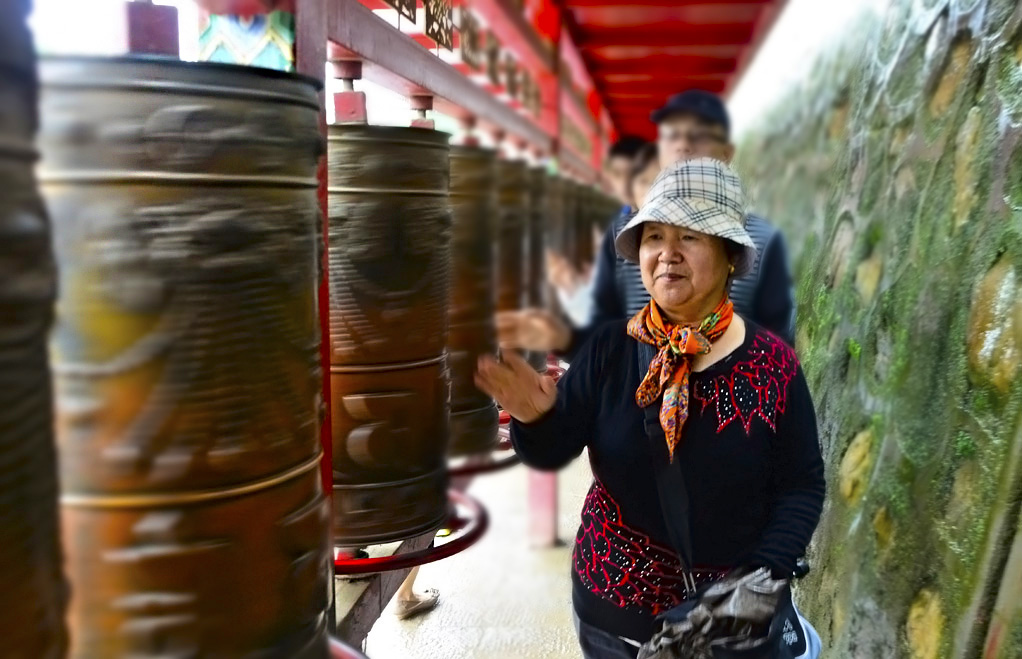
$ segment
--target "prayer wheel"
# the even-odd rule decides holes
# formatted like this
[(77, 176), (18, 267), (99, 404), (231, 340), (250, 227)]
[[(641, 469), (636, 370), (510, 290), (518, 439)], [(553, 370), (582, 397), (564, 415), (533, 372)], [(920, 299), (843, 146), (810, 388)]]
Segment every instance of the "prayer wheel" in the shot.
[(578, 237), (579, 219), (580, 186), (573, 180), (565, 179), (564, 229), (565, 245), (565, 253), (576, 270), (580, 270), (582, 266), (579, 241)]
[(68, 650), (64, 616), (69, 592), (63, 576), (58, 521), (58, 490), (47, 338), (51, 326), (56, 285), (56, 271), (51, 250), (50, 224), (38, 190), (35, 178), (38, 82), (32, 41), (25, 23), (30, 4), (23, 0), (0, 3), (0, 585), (0, 633), (4, 656), (21, 659), (62, 659)]
[[(533, 308), (542, 308), (545, 303), (546, 277), (545, 260), (546, 230), (549, 219), (549, 201), (548, 176), (545, 168), (539, 167), (529, 170), (529, 213), (527, 239), (527, 247), (526, 306)], [(545, 372), (547, 368), (547, 353), (533, 351), (526, 354), (529, 362), (538, 372)]]
[(496, 338), (493, 320), (495, 304), (494, 287), (496, 271), (494, 265), (494, 221), (497, 214), (496, 191), (496, 162), (494, 152), (472, 147), (456, 147), (451, 150), (450, 167), (451, 171), (450, 200), (453, 219), (453, 284), (448, 345), (451, 376), (451, 440), (449, 455), (456, 456), (491, 452), (497, 444), (498, 412), (494, 401), (474, 386), (474, 375), (479, 355), (496, 353)]
[(325, 657), (330, 583), (329, 504), (321, 487), (319, 425), (322, 387), (316, 288), (321, 240), (316, 171), (323, 147), (318, 128), (317, 84), (309, 79), (263, 69), (151, 59), (56, 58), (42, 61), (41, 182), (52, 216), (60, 279), (57, 322), (53, 342), (65, 538), (73, 593), (70, 618), (73, 657)]
[(594, 203), (595, 189), (588, 185), (578, 185), (579, 200), (576, 218), (577, 226), (577, 246), (579, 263), (584, 266), (593, 264), (595, 255), (594, 250), (593, 229), (596, 223), (596, 210)]
[(451, 289), (451, 213), (449, 203), (449, 135), (426, 129), (353, 125), (330, 126), (328, 136), (331, 369), (335, 544), (343, 546), (364, 546), (417, 536), (438, 529), (446, 517), (446, 456), (449, 439), (450, 388), (446, 350)]
[(497, 311), (519, 310), (526, 305), (527, 247), (527, 230), (530, 216), (528, 181), (529, 177), (528, 166), (523, 162), (502, 160), (498, 162), (499, 188), (499, 209), (497, 295)]

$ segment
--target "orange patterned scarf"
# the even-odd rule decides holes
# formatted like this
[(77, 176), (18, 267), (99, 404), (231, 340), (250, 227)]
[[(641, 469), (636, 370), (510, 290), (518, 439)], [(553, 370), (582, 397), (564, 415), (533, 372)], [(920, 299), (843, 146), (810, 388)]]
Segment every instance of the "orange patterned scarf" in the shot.
[(733, 304), (726, 295), (720, 304), (698, 327), (673, 325), (663, 319), (656, 304), (652, 301), (630, 320), (627, 331), (630, 336), (641, 342), (653, 345), (659, 349), (635, 395), (637, 403), (642, 409), (652, 404), (663, 394), (663, 401), (659, 416), (661, 426), (665, 433), (671, 461), (681, 436), (681, 431), (688, 416), (689, 396), (689, 377), (694, 356), (710, 353), (711, 344), (723, 335), (731, 323), (733, 316)]

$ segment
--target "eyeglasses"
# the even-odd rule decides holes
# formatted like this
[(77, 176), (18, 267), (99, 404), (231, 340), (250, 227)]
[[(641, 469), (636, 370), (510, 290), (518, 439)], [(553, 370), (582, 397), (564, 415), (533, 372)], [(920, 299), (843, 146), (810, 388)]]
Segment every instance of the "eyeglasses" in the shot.
[(662, 141), (674, 143), (683, 140), (693, 146), (703, 146), (712, 143), (724, 144), (727, 140), (724, 136), (711, 130), (700, 130), (696, 129), (687, 131), (679, 130), (664, 130), (660, 132), (659, 136)]

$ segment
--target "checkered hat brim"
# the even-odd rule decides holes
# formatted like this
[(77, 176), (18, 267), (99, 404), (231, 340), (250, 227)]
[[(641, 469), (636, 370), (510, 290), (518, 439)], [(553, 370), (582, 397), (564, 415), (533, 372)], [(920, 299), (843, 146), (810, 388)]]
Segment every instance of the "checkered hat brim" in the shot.
[(615, 244), (618, 254), (626, 260), (637, 263), (642, 227), (645, 222), (655, 222), (687, 228), (693, 231), (729, 240), (745, 248), (735, 264), (735, 275), (740, 277), (750, 272), (756, 258), (756, 246), (745, 228), (746, 216), (746, 198), (739, 178), (728, 166), (717, 160), (704, 158), (676, 164), (660, 173), (646, 197), (640, 211), (626, 225), (616, 237)]

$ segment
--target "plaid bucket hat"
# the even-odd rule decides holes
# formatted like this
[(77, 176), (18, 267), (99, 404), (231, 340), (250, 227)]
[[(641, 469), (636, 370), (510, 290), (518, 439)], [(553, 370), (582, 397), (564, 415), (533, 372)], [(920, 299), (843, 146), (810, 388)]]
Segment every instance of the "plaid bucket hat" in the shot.
[(637, 263), (643, 223), (654, 222), (684, 227), (697, 232), (726, 239), (742, 247), (735, 263), (735, 276), (740, 277), (749, 274), (756, 260), (756, 247), (746, 228), (746, 199), (739, 176), (723, 162), (709, 157), (676, 163), (660, 173), (650, 189), (640, 210), (617, 235), (615, 245), (618, 254), (627, 261)]

